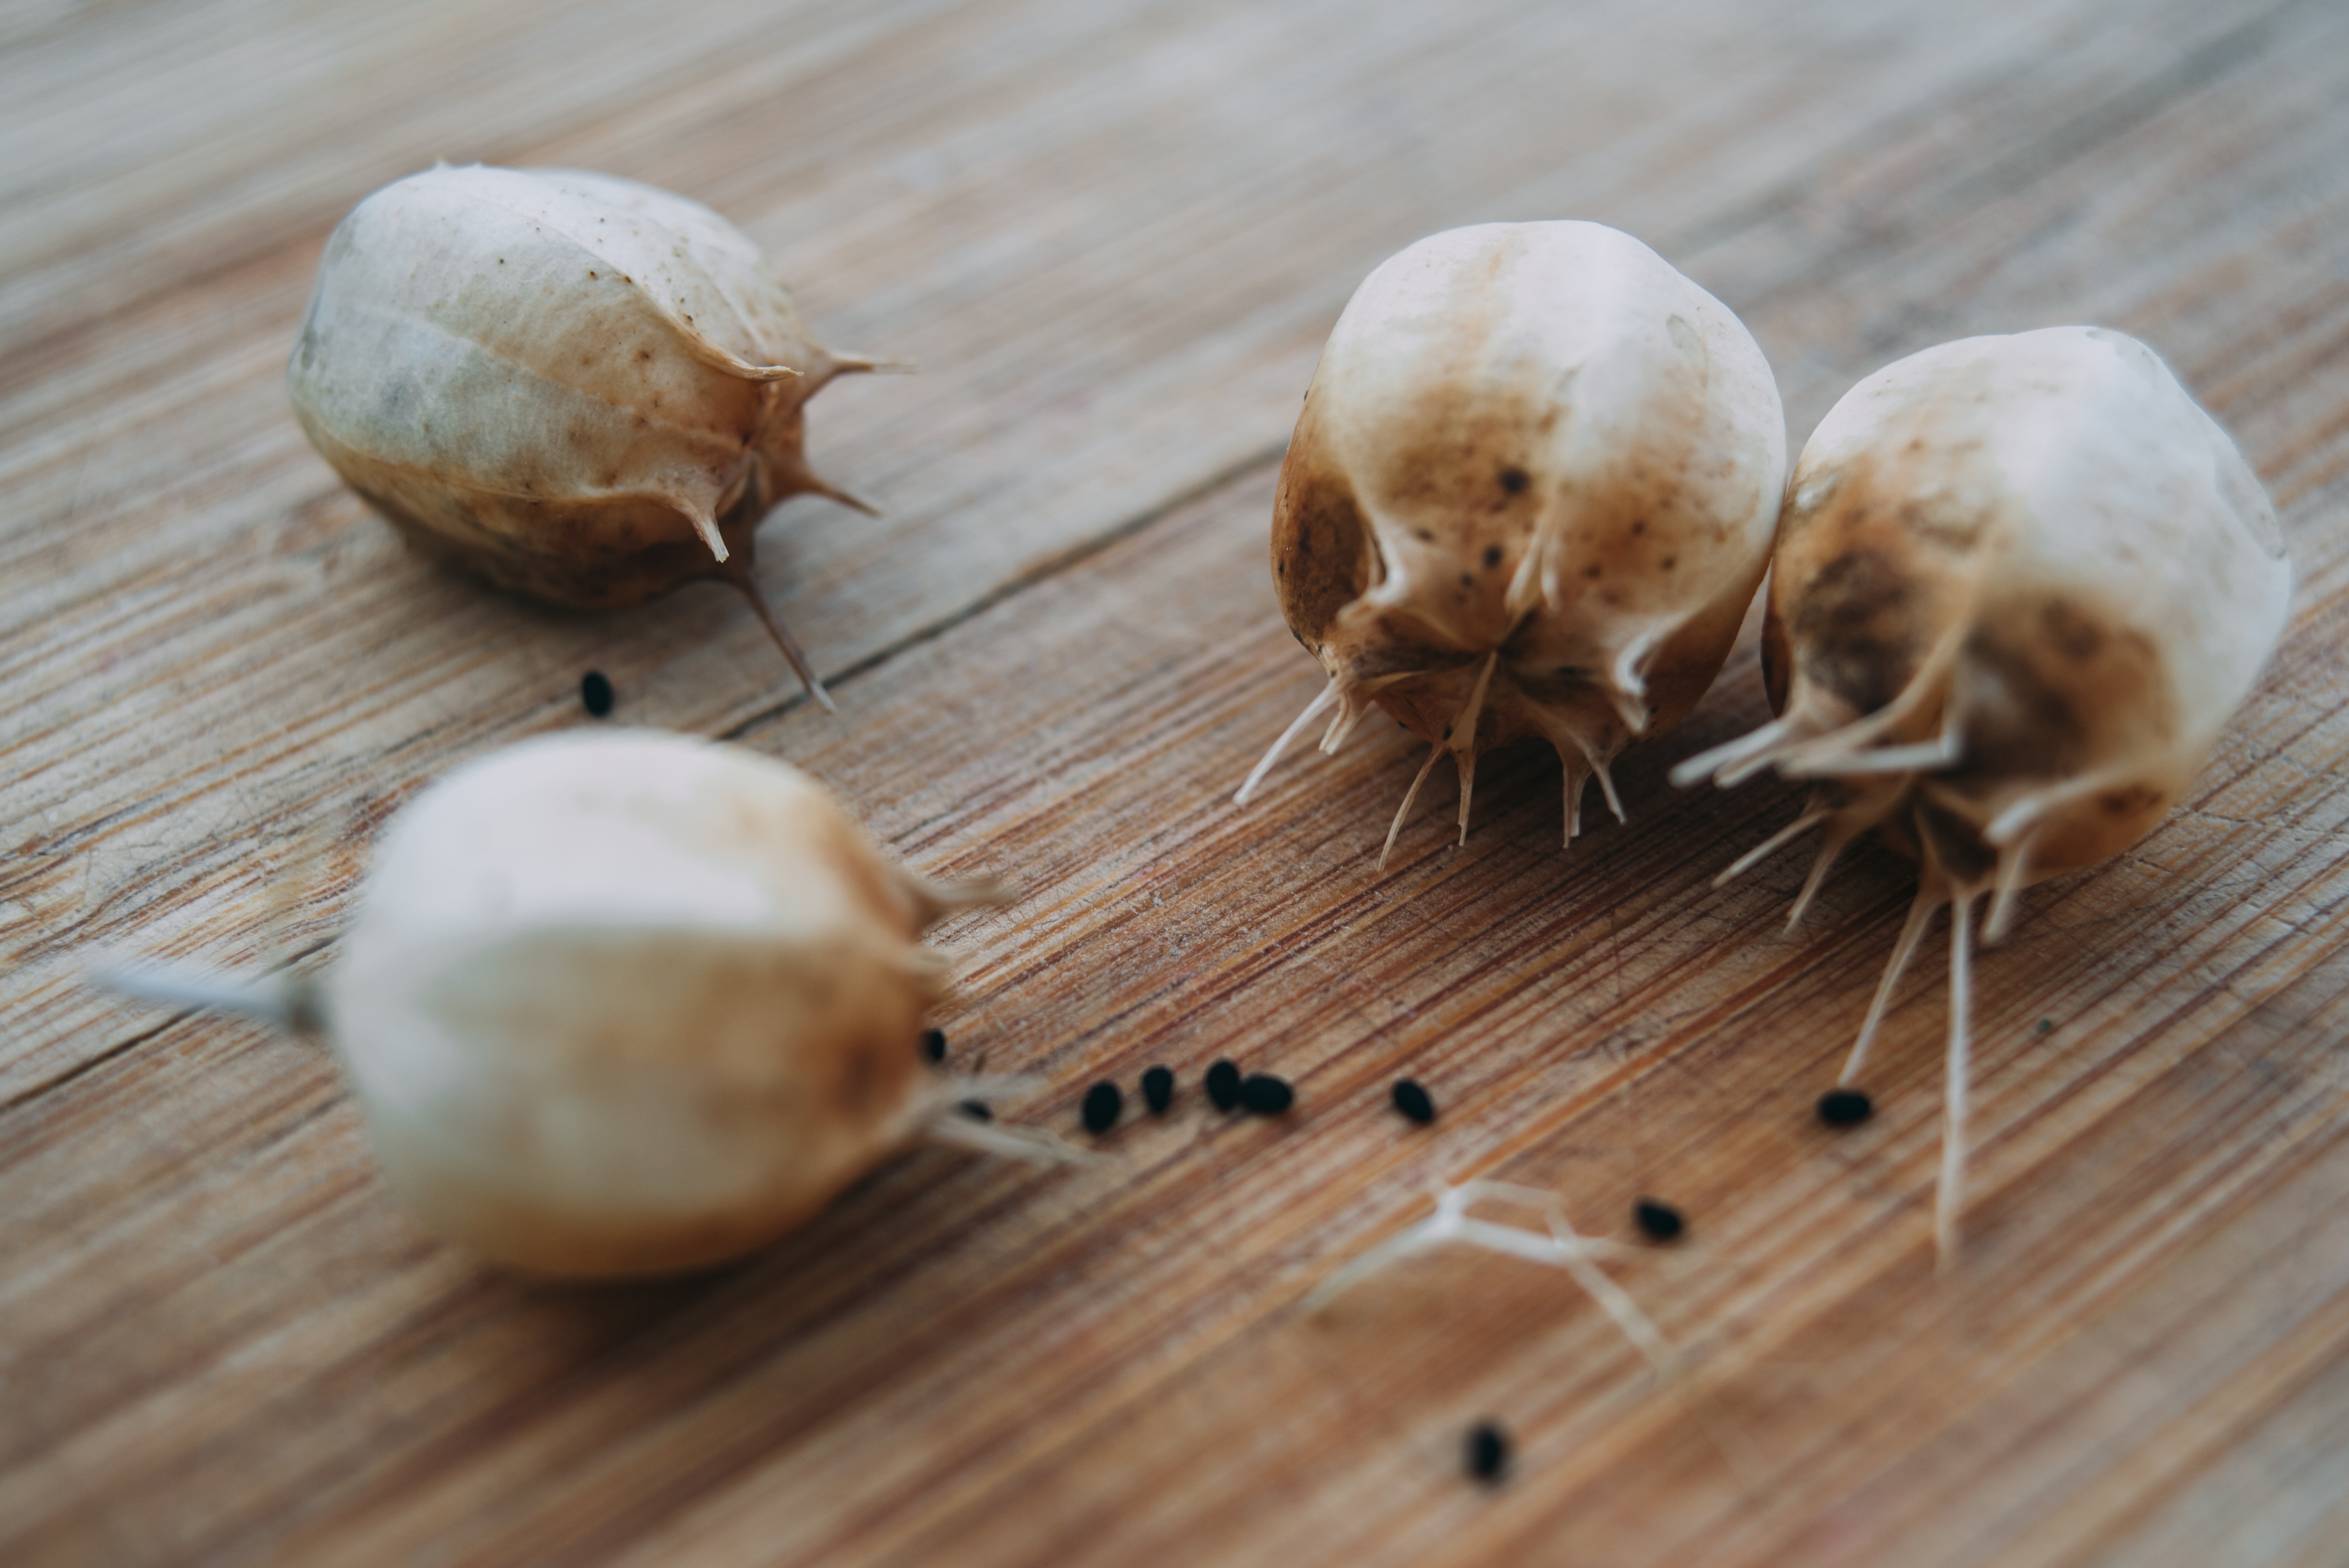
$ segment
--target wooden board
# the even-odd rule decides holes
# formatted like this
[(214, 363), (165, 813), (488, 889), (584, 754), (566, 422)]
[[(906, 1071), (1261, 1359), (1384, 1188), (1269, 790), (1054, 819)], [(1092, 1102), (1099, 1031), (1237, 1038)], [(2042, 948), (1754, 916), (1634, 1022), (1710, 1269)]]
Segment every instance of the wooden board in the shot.
[[(724, 5), (278, 8), (241, 1), (0, 18), (0, 1551), (7, 1563), (347, 1562), (2332, 1563), (2349, 1561), (2349, 965), (2342, 952), (2349, 737), (2349, 16), (2327, 4), (1657, 5)], [(1932, 965), (1901, 989), (1870, 1078), (1878, 1117), (1837, 1136), (1810, 1116), (1864, 1007), (1912, 876), (1889, 852), (1855, 855), (1799, 938), (1776, 929), (1798, 862), (1712, 890), (1719, 865), (1793, 812), (1785, 787), (1678, 796), (1663, 771), (1764, 712), (1749, 645), (1687, 727), (1622, 767), (1632, 818), (1560, 852), (1556, 763), (1510, 755), (1480, 774), (1475, 833), (1454, 849), (1444, 785), (1376, 875), (1376, 841), (1418, 758), (1394, 731), (1287, 764), (1245, 811), (1229, 789), (1318, 683), (1273, 607), (1262, 543), (1278, 451), (1328, 324), (1366, 269), (1416, 235), (1462, 221), (1594, 216), (1640, 232), (1744, 315), (1779, 371), (1795, 440), (1868, 369), (1946, 336), (2092, 319), (2153, 343), (2238, 437), (2282, 511), (2300, 584), (2286, 644), (2189, 803), (2127, 856), (2040, 891), (1978, 975), (1977, 1162), (1964, 1268), (1936, 1277), (1928, 1237), (1943, 1009)], [(354, 1108), (315, 1049), (244, 1026), (124, 1005), (79, 981), (80, 955), (110, 945), (234, 966), (326, 962), (380, 822), (448, 766), (522, 736), (586, 723), (574, 694), (588, 666), (614, 676), (625, 720), (730, 738), (814, 769), (918, 868), (1014, 876), (1024, 900), (947, 929), (966, 983), (944, 1017), (958, 1065), (1036, 1075), (1019, 1118), (1068, 1129), (1085, 1084), (1167, 1061), (1185, 1081), (1174, 1115), (1115, 1133), (1107, 1167), (1046, 1174), (933, 1150), (905, 1156), (771, 1252), (706, 1278), (561, 1291), (484, 1271), (417, 1231), (372, 1172)], [(811, 418), (819, 465), (888, 505), (879, 523), (798, 501), (767, 524), (761, 574), (843, 699), (840, 721), (805, 706), (744, 611), (713, 589), (597, 618), (516, 604), (414, 560), (310, 452), (284, 407), (280, 369), (326, 231), (367, 189), (438, 158), (605, 167), (710, 201), (766, 244), (828, 340), (916, 360), (922, 373), (826, 390)], [(1666, 1387), (1562, 1274), (1447, 1253), (1307, 1312), (1310, 1286), (1472, 1175), (1549, 1188), (1583, 1230), (1624, 1239), (1640, 1192), (1682, 1204), (1692, 1236), (1612, 1268), (1689, 1361)], [(1301, 1105), (1281, 1123), (1211, 1116), (1196, 1074), (1225, 1053), (1292, 1077)], [(1489, 1414), (1518, 1438), (1513, 1479), (1488, 1491), (1460, 1475), (1460, 1434)], [(1383, 1108), (1406, 1070), (1444, 1107), (1424, 1132)]]

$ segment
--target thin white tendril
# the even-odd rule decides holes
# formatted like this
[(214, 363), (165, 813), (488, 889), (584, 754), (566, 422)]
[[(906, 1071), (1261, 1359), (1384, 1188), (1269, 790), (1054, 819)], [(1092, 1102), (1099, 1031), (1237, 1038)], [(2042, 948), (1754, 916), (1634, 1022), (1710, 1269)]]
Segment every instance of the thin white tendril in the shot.
[(1341, 689), (1340, 680), (1333, 676), (1324, 688), (1279, 736), (1252, 770), (1234, 797), (1236, 804), (1246, 805), (1257, 786), (1286, 749), (1314, 718), (1339, 699)]
[(1384, 842), (1378, 863), (1378, 871), (1381, 872), (1385, 870), (1398, 834), (1406, 819), (1419, 791), (1437, 758), (1443, 754), (1444, 746), (1439, 742), (1432, 745), (1429, 754), (1409, 789), (1392, 823)]
[(1943, 901), (1940, 888), (1925, 881), (1910, 906), (1858, 1035), (1837, 1082), (1848, 1087), (1859, 1073), (1896, 988), (1931, 918)]
[(1832, 815), (1831, 810), (1814, 809), (1806, 811), (1764, 841), (1740, 856), (1713, 880), (1712, 887), (1721, 888), (1789, 842)]
[[(1565, 1270), (1661, 1377), (1671, 1377), (1680, 1367), (1676, 1350), (1625, 1292), (1596, 1265), (1595, 1258), (1633, 1255), (1640, 1250), (1575, 1233), (1554, 1196), (1547, 1191), (1493, 1181), (1472, 1181), (1453, 1187), (1438, 1183), (1433, 1191), (1435, 1213), (1380, 1243), (1329, 1276), (1306, 1297), (1304, 1307), (1311, 1312), (1374, 1274), (1410, 1255), (1454, 1243)], [(1516, 1202), (1543, 1215), (1547, 1229), (1538, 1232), (1472, 1216), (1468, 1209), (1479, 1201), (1490, 1199)]]
[(1949, 1035), (1946, 1062), (1944, 1130), (1935, 1213), (1937, 1269), (1944, 1273), (1957, 1264), (1960, 1241), (1959, 1225), (1966, 1171), (1970, 1077), (1970, 1022), (1971, 1002), (1970, 923), (1971, 891), (1961, 890), (1952, 898)]

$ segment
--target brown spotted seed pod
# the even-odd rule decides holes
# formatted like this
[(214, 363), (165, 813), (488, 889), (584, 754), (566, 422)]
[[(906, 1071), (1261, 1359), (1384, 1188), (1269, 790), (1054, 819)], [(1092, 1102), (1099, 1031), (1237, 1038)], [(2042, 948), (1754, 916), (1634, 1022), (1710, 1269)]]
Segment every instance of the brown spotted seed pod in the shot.
[(1244, 803), (1290, 740), (1324, 712), (1331, 715), (1321, 749), (1331, 753), (1374, 705), (1432, 748), (1388, 834), (1381, 868), (1428, 769), (1449, 752), (1460, 775), (1459, 830), (1464, 841), (1477, 756), (1527, 737), (1554, 746), (1565, 767), (1565, 841), (1578, 832), (1580, 795), (1594, 776), (1620, 819), (1609, 764), (1626, 745), (1669, 729), (1692, 707), (1720, 670), (1766, 566), (1786, 459), (1783, 412), (1771, 372), (1756, 343), (1729, 310), (1630, 236), (1593, 222), (1555, 222), (1464, 227), (1421, 240), (1373, 271), (1345, 308), (1322, 355), (1281, 472), (1271, 533), (1274, 582), (1288, 624), (1329, 676), (1328, 686), (1267, 754), (1238, 793)]
[(870, 512), (868, 504), (818, 480), (803, 458), (803, 405), (836, 374), (877, 368), (873, 359), (828, 351), (812, 339), (754, 243), (708, 208), (661, 190), (595, 172), (441, 167), (392, 183), (362, 201), (332, 233), (288, 370), (288, 392), (305, 432), (342, 478), (418, 544), (508, 590), (584, 609), (630, 606), (694, 579), (717, 578), (742, 592), (812, 695), (831, 706), (801, 650), (764, 605), (750, 571), (754, 531), (773, 504), (792, 494), (819, 493)]
[(2289, 605), (2292, 573), (2271, 505), (2232, 443), (2146, 346), (2115, 331), (2074, 326), (1950, 342), (1899, 361), (1860, 382), (1823, 419), (1797, 461), (1780, 531), (1764, 639), (1765, 681), (1776, 720), (1676, 768), (1675, 781), (1733, 784), (1766, 768), (1813, 782), (1809, 805), (1790, 826), (1731, 866), (1724, 880), (1813, 827), (1825, 835), (1788, 924), (1799, 919), (1843, 846), (1869, 829), (1922, 862), (1918, 893), (1841, 1078), (1857, 1075), (1896, 985), (1936, 910), (1952, 906), (1947, 1099), (1935, 1233), (1943, 1263), (1954, 1257), (1964, 1169), (1971, 905), (1986, 897), (1985, 943), (2004, 934), (2023, 888), (2118, 853), (2150, 830), (2185, 794), (2275, 645)]

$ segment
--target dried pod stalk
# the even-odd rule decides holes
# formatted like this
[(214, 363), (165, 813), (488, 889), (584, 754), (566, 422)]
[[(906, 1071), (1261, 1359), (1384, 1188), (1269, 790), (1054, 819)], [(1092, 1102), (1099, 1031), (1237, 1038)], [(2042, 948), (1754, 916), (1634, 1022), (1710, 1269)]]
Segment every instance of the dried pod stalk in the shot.
[(1475, 225), (1428, 237), (1385, 262), (1355, 292), (1324, 350), (1285, 461), (1275, 506), (1271, 555), (1276, 588), (1290, 628), (1328, 673), (1329, 685), (1268, 752), (1238, 793), (1245, 802), (1291, 738), (1326, 711), (1331, 717), (1320, 748), (1332, 753), (1372, 705), (1384, 709), (1432, 748), (1387, 837), (1388, 852), (1427, 771), (1448, 751), (1460, 773), (1460, 831), (1464, 841), (1477, 756), (1528, 736), (1555, 747), (1565, 767), (1566, 841), (1577, 834), (1583, 788), (1595, 777), (1619, 819), (1609, 764), (1625, 746), (1677, 724), (1718, 674), (1764, 571), (1786, 463), (1783, 412), (1767, 361), (1733, 314), (1633, 238), (1593, 222)]
[(570, 606), (607, 609), (635, 604), (688, 581), (717, 577), (746, 596), (812, 695), (831, 706), (800, 649), (764, 605), (751, 572), (754, 530), (774, 503), (795, 493), (820, 493), (870, 512), (867, 503), (817, 479), (803, 456), (803, 405), (836, 374), (876, 368), (874, 360), (825, 350), (812, 338), (754, 243), (708, 208), (664, 191), (600, 173), (477, 167), (436, 169), (393, 183), (361, 201), (331, 235), (288, 371), (289, 396), (306, 435), (342, 477), (415, 542), (507, 589)]

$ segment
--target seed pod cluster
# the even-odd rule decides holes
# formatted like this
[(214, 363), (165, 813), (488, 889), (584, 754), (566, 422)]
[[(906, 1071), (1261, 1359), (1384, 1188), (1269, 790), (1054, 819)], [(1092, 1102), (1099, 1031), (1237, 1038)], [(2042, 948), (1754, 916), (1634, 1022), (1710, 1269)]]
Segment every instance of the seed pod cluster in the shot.
[[(1679, 723), (1717, 676), (1776, 546), (1763, 651), (1774, 722), (1674, 771), (1729, 785), (1770, 767), (1813, 785), (1803, 816), (1724, 876), (1815, 826), (1826, 838), (1794, 910), (1798, 919), (1844, 845), (1872, 829), (1922, 861), (1919, 892), (1843, 1076), (1853, 1078), (1932, 913), (1953, 905), (1948, 1111), (1936, 1235), (1951, 1256), (1962, 1185), (1971, 903), (1987, 898), (1986, 941), (2005, 932), (2019, 890), (2134, 843), (2186, 790), (2279, 635), (2292, 584), (2272, 510), (2233, 446), (2142, 344), (2094, 328), (1949, 343), (1878, 372), (1836, 406), (1787, 479), (1784, 417), (1768, 364), (1735, 316), (1637, 241), (1595, 223), (1547, 222), (1460, 228), (1414, 243), (1371, 273), (1336, 324), (1283, 465), (1272, 527), (1272, 572), (1284, 616), (1329, 679), (1238, 791), (1244, 803), (1292, 739), (1325, 713), (1329, 752), (1375, 707), (1429, 744), (1380, 862), (1438, 758), (1454, 759), (1464, 841), (1478, 756), (1524, 738), (1550, 744), (1565, 764), (1567, 841), (1591, 779), (1619, 819), (1613, 758)], [(544, 1274), (600, 1278), (688, 1269), (750, 1252), (804, 1221), (849, 1181), (918, 1137), (1049, 1159), (1054, 1145), (991, 1123), (977, 1081), (936, 1072), (946, 1042), (922, 1026), (948, 971), (917, 939), (947, 908), (992, 894), (926, 882), (887, 859), (815, 782), (778, 761), (679, 737), (608, 730), (526, 742), (457, 770), (395, 820), (334, 968), (316, 992), (209, 989), (204, 996), (325, 1030), (350, 1078), (386, 1172), (429, 1227), (484, 1257)], [(334, 234), (288, 374), (296, 415), (336, 470), (413, 539), (503, 586), (569, 605), (618, 606), (712, 575), (743, 591), (818, 699), (830, 702), (750, 574), (753, 530), (777, 499), (809, 491), (862, 505), (807, 469), (803, 404), (834, 375), (875, 365), (816, 345), (750, 242), (695, 202), (601, 174), (436, 169), (370, 196)], [(1661, 1371), (1672, 1353), (1545, 1195), (1476, 1181), (1439, 1192), (1437, 1213), (1326, 1282), (1323, 1295), (1423, 1247), (1460, 1241), (1567, 1268)], [(1278, 1116), (1294, 1101), (1287, 1082), (1218, 1060), (1203, 1078), (1211, 1103)], [(1480, 1197), (1539, 1207), (1540, 1233), (1472, 1216)], [(1123, 1093), (1096, 1084), (1081, 1114), (1095, 1133), (1115, 1126)], [(1844, 1089), (1818, 1104), (1832, 1126), (1865, 1119), (1868, 1099)], [(1678, 1211), (1643, 1201), (1638, 1221), (1658, 1241), (1681, 1233)], [(1426, 1091), (1402, 1079), (1392, 1102), (1415, 1123), (1435, 1118)], [(1172, 1074), (1154, 1067), (1142, 1082), (1154, 1114), (1171, 1102)], [(601, 717), (614, 694), (591, 672), (581, 700)]]
[(1479, 754), (1528, 737), (1554, 746), (1565, 767), (1565, 839), (1578, 832), (1583, 788), (1595, 777), (1619, 818), (1609, 765), (1627, 744), (1670, 729), (1718, 674), (1766, 566), (1786, 461), (1783, 411), (1766, 359), (1733, 313), (1633, 238), (1594, 222), (1556, 222), (1464, 227), (1422, 240), (1376, 268), (1346, 306), (1323, 353), (1285, 460), (1275, 503), (1271, 555), (1276, 587), (1288, 624), (1329, 676), (1328, 686), (1272, 748), (1238, 792), (1244, 803), (1290, 740), (1327, 711), (1326, 753), (1375, 705), (1431, 747), (1387, 838), (1388, 852), (1427, 771), (1448, 752), (1458, 769), (1464, 840)]
[(2184, 794), (2276, 645), (2292, 580), (2272, 507), (2233, 444), (2144, 344), (2100, 327), (2065, 327), (1951, 342), (1903, 359), (1860, 382), (1826, 416), (1797, 460), (1780, 531), (1764, 637), (1765, 681), (1776, 720), (1682, 765), (1675, 778), (1733, 784), (1766, 768), (1813, 782), (1809, 804), (1793, 825), (1729, 869), (1728, 876), (1812, 827), (1825, 835), (1793, 913), (1797, 920), (1843, 846), (1870, 829), (1922, 862), (1918, 894), (1842, 1078), (1856, 1076), (1903, 968), (1938, 907), (1952, 906), (1948, 1101), (1937, 1230), (1942, 1257), (1953, 1254), (1963, 1174), (1971, 906), (1987, 899), (1984, 941), (2006, 933), (2020, 889), (2116, 854), (2146, 834)]
[(716, 577), (743, 593), (812, 694), (830, 706), (801, 650), (763, 604), (751, 573), (754, 530), (774, 503), (795, 493), (819, 493), (869, 511), (865, 502), (817, 479), (803, 457), (804, 404), (837, 374), (876, 368), (873, 359), (826, 350), (812, 338), (754, 243), (707, 207), (666, 191), (602, 173), (473, 167), (437, 169), (394, 182), (364, 200), (332, 233), (288, 369), (288, 392), (305, 434), (342, 478), (418, 544), (505, 588), (564, 605), (606, 609), (635, 604), (691, 580)]
[[(1953, 904), (1948, 1114), (1935, 1227), (1942, 1258), (1953, 1256), (1963, 1182), (1972, 904), (1986, 900), (1985, 941), (2003, 936), (2023, 888), (2111, 856), (2146, 834), (2184, 794), (2276, 644), (2292, 581), (2273, 510), (2233, 445), (2143, 344), (2102, 328), (2073, 327), (1949, 343), (1891, 366), (1856, 387), (1819, 425), (1785, 490), (1780, 406), (1761, 353), (1729, 313), (1636, 242), (1594, 224), (1485, 225), (1432, 236), (1387, 261), (1357, 290), (1326, 346), (1284, 464), (1272, 527), (1272, 574), (1286, 620), (1330, 679), (1242, 785), (1244, 803), (1292, 739), (1326, 712), (1326, 753), (1375, 705), (1431, 745), (1386, 838), (1388, 852), (1426, 774), (1447, 750), (1458, 766), (1464, 840), (1477, 755), (1526, 736), (1547, 739), (1564, 761), (1569, 843), (1584, 784), (1594, 776), (1620, 817), (1608, 764), (1623, 747), (1676, 723), (1717, 674), (1766, 561), (1772, 567), (1763, 658), (1774, 723), (1676, 769), (1675, 780), (1733, 783), (1769, 767), (1813, 784), (1795, 823), (1731, 866), (1725, 880), (1810, 828), (1824, 839), (1788, 923), (1797, 922), (1844, 846), (1872, 829), (1922, 862), (1919, 892), (1841, 1079), (1857, 1075), (1899, 976), (1936, 909)], [(1847, 1088), (1820, 1103), (1832, 1125), (1856, 1124), (1869, 1101)]]

